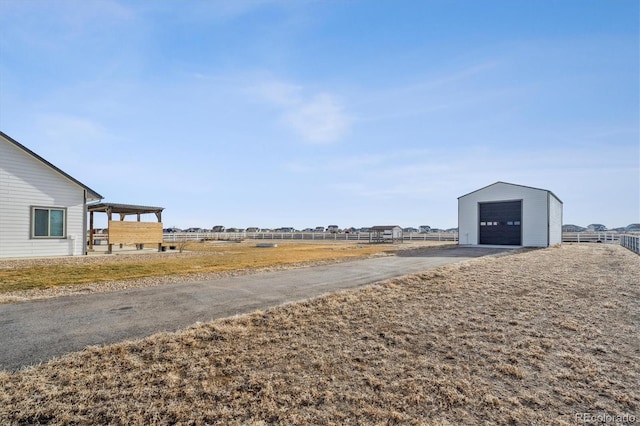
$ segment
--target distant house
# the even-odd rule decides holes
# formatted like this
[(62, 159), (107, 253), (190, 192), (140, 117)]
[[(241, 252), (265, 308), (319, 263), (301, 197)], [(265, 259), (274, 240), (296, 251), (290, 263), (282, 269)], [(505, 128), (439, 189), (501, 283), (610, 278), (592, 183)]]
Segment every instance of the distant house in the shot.
[(577, 225), (571, 224), (565, 224), (567, 225), (562, 225), (562, 231), (572, 233), (583, 232), (587, 229), (585, 228)]
[(184, 230), (184, 232), (191, 233), (199, 233), (208, 232), (202, 228), (198, 227), (191, 227)]
[(4, 133), (0, 131), (0, 258), (82, 255), (86, 254), (87, 228), (87, 202), (101, 200), (102, 196), (44, 159)]
[(630, 224), (626, 227), (625, 228), (625, 232), (640, 232), (640, 223), (632, 223), (634, 224)]
[(280, 227), (282, 228), (278, 228), (274, 231), (278, 232), (287, 233), (291, 233), (296, 232), (295, 228), (291, 227)]

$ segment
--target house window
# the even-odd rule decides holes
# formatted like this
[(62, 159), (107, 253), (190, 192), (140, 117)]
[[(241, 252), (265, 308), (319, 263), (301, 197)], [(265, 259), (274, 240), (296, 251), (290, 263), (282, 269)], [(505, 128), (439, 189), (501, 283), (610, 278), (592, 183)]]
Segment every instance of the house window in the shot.
[(32, 210), (32, 238), (66, 238), (66, 209), (57, 208), (33, 207)]

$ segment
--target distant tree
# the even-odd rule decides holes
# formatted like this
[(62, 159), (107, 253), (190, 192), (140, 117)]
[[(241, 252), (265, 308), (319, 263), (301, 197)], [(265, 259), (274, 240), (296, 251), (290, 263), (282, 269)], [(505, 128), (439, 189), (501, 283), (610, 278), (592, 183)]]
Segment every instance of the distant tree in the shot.
[(181, 253), (182, 253), (186, 247), (189, 241), (185, 236), (181, 236), (181, 237), (177, 242), (177, 244), (176, 244), (180, 254)]

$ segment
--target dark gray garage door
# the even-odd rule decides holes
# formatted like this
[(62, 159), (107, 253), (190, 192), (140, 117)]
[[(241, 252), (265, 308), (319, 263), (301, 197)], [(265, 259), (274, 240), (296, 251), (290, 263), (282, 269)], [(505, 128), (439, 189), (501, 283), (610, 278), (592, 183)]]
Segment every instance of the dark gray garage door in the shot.
[(498, 245), (522, 245), (522, 200), (517, 201), (479, 203), (479, 216), (480, 220), (479, 227), (479, 244)]

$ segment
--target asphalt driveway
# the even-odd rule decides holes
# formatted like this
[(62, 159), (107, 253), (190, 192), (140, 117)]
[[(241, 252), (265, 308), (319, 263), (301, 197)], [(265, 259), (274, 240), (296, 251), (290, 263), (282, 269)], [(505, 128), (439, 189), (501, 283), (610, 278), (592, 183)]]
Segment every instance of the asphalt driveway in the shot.
[(116, 292), (80, 295), (0, 305), (0, 369), (12, 370), (46, 361), (69, 352), (81, 350), (86, 346), (108, 344), (130, 339), (142, 338), (158, 332), (176, 331), (196, 323), (251, 312), (344, 289), (357, 287), (395, 277), (419, 272), (469, 259), (498, 253), (506, 250), (497, 248), (456, 247), (431, 251), (418, 255), (403, 255), (357, 260), (335, 264), (203, 281), (134, 289)]

